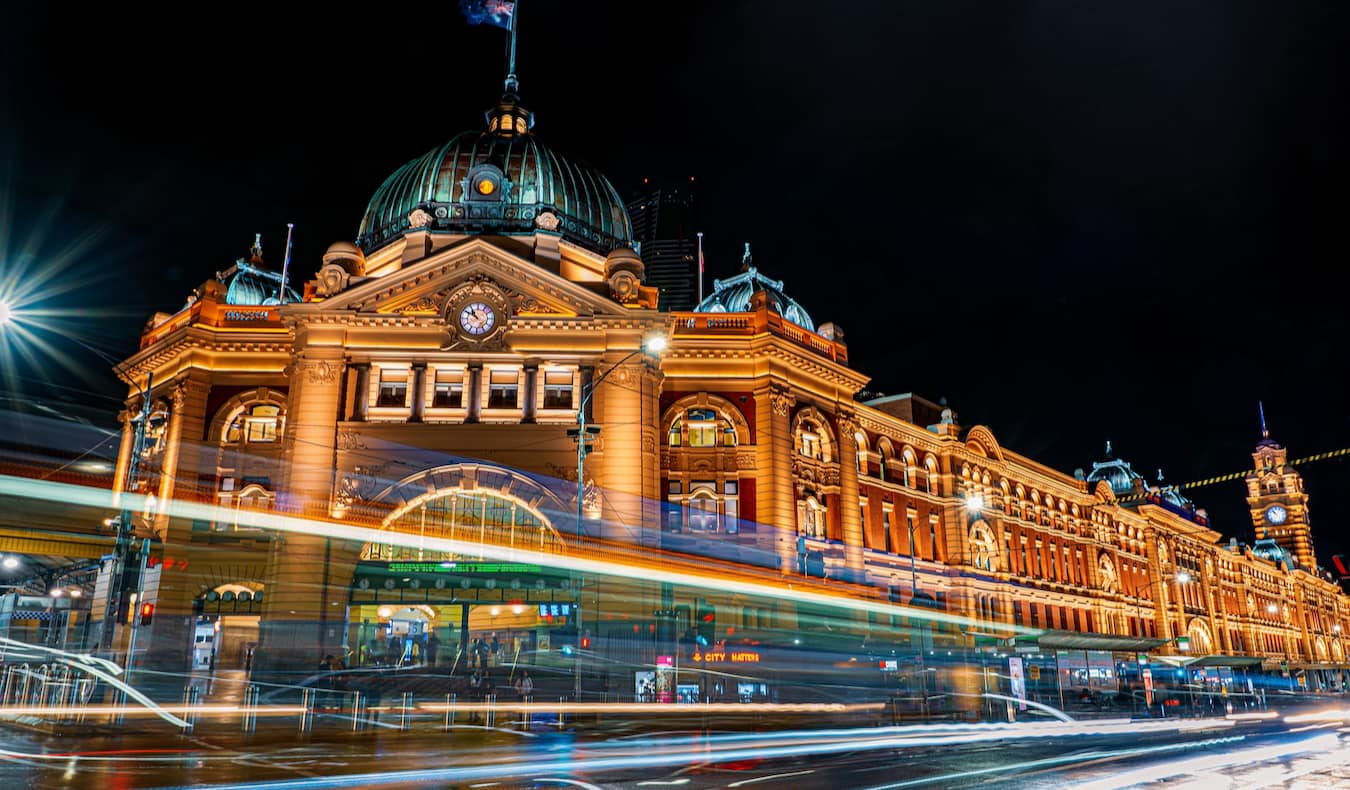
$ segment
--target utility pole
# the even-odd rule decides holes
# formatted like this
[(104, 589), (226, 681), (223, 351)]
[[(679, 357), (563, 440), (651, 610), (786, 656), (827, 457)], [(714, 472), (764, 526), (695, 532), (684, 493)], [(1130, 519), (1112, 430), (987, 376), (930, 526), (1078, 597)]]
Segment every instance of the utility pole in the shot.
[(122, 508), (115, 520), (116, 534), (106, 595), (103, 625), (100, 641), (102, 651), (109, 653), (114, 649), (115, 626), (120, 613), (123, 594), (123, 577), (133, 534), (132, 515), (126, 494), (134, 492), (145, 442), (145, 436), (151, 412), (151, 397), (153, 382), (153, 372), (147, 375), (146, 385), (142, 393), (142, 406), (140, 414), (131, 418), (135, 425), (135, 436), (121, 500)]

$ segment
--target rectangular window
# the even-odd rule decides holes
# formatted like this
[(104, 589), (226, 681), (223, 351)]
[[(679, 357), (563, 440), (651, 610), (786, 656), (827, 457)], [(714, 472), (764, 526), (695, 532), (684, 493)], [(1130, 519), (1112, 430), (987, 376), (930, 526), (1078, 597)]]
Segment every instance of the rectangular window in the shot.
[(403, 407), (407, 405), (408, 370), (389, 370), (383, 369), (380, 371), (379, 390), (376, 405), (380, 407)]
[(875, 548), (875, 546), (871, 546), (867, 534), (867, 513), (868, 503), (866, 498), (861, 498), (859, 504), (859, 522), (860, 528), (863, 538), (864, 545), (870, 548)]
[(518, 398), (518, 389), (519, 372), (514, 370), (493, 370), (490, 375), (488, 409), (514, 409), (519, 407)]
[(457, 370), (453, 371), (437, 370), (435, 380), (432, 407), (437, 408), (463, 408), (463, 390), (464, 386), (463, 373)]
[(892, 520), (893, 512), (887, 509), (883, 509), (883, 549), (888, 553), (893, 553), (893, 546), (891, 530), (892, 530)]
[(1039, 627), (1040, 620), (1039, 611), (1039, 604), (1030, 604), (1030, 623), (1032, 627)]
[(681, 494), (683, 489), (682, 482), (677, 480), (670, 480), (668, 483), (668, 493), (673, 494)]
[(545, 371), (544, 378), (544, 394), (543, 409), (571, 409), (573, 405), (573, 376), (571, 371)]

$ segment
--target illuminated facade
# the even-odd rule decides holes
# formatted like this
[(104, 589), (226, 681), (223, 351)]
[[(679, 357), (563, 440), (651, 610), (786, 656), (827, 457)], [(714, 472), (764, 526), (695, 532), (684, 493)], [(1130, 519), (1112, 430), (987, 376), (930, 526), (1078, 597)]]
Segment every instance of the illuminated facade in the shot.
[[(272, 538), (250, 526), (249, 513), (278, 511), (420, 537), (448, 537), (553, 553), (578, 550), (576, 535), (649, 554), (711, 554), (803, 583), (883, 591), (882, 600), (944, 610), (988, 626), (943, 634), (947, 644), (973, 646), (979, 635), (1040, 631), (1043, 645), (1243, 657), (1329, 670), (1345, 663), (1350, 603), (1316, 572), (1300, 478), (1268, 436), (1257, 448), (1248, 497), (1260, 540), (1254, 548), (1227, 543), (1185, 499), (1149, 489), (1126, 463), (1109, 457), (1087, 474), (1067, 475), (1003, 448), (986, 426), (960, 427), (953, 411), (912, 396), (858, 401), (869, 377), (851, 367), (841, 327), (818, 324), (746, 255), (742, 273), (719, 282), (695, 311), (659, 312), (622, 201), (600, 173), (556, 154), (533, 135), (533, 118), (509, 93), (488, 115), (488, 131), (467, 133), (400, 168), (375, 192), (353, 243), (334, 243), (296, 300), (284, 301), (260, 254), (207, 282), (179, 312), (155, 315), (122, 373), (132, 388), (129, 414), (149, 373), (161, 420), (145, 454), (140, 490), (157, 498), (138, 521), (171, 558), (144, 591), (158, 606), (149, 650), (170, 665), (187, 654), (194, 613), (219, 611), (226, 589), (240, 628), (258, 628), (255, 668), (310, 665), (324, 652), (359, 649), (384, 602), (464, 610), (450, 630), (469, 633), (471, 608), (488, 602), (520, 609), (582, 601), (561, 577), (438, 578), (432, 564), (460, 560), (401, 541), (355, 543), (316, 534)], [(799, 627), (791, 604), (770, 609), (730, 594), (709, 596), (721, 613), (712, 641), (729, 645)], [(569, 428), (585, 404), (601, 433), (579, 482)], [(650, 601), (594, 606), (653, 629)], [(165, 505), (176, 500), (220, 505), (217, 519), (181, 518)], [(582, 626), (605, 646), (620, 626), (604, 620)], [(670, 337), (660, 359), (635, 352), (653, 334)], [(653, 582), (642, 594), (667, 605), (672, 594)], [(133, 446), (130, 422), (122, 441), (122, 473)]]

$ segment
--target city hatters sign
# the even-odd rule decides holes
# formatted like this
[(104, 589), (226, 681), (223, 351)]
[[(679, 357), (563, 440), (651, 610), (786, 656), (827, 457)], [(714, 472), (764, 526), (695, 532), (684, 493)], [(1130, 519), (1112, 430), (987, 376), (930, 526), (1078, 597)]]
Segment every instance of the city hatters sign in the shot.
[(761, 655), (756, 652), (748, 650), (709, 650), (707, 651), (696, 651), (691, 655), (692, 662), (705, 664), (714, 663), (760, 663)]

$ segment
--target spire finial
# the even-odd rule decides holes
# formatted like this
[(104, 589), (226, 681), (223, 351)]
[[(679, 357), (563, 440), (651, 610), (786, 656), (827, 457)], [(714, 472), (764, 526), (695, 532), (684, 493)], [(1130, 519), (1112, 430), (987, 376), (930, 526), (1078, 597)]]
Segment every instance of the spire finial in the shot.
[(262, 254), (261, 233), (255, 233), (255, 239), (253, 244), (250, 249), (250, 262), (257, 264), (262, 263)]
[(745, 271), (753, 267), (753, 258), (752, 258), (750, 242), (746, 241), (745, 244), (742, 262), (742, 271)]
[(1157, 480), (1160, 484), (1164, 479), (1163, 471), (1160, 466), (1157, 470)]
[(1105, 444), (1105, 454), (1108, 459), (1112, 457), (1112, 448), (1111, 441), (1108, 439)]
[(1269, 434), (1264, 413), (1263, 402), (1258, 400), (1258, 406), (1259, 410), (1262, 436), (1263, 439), (1269, 439)]

